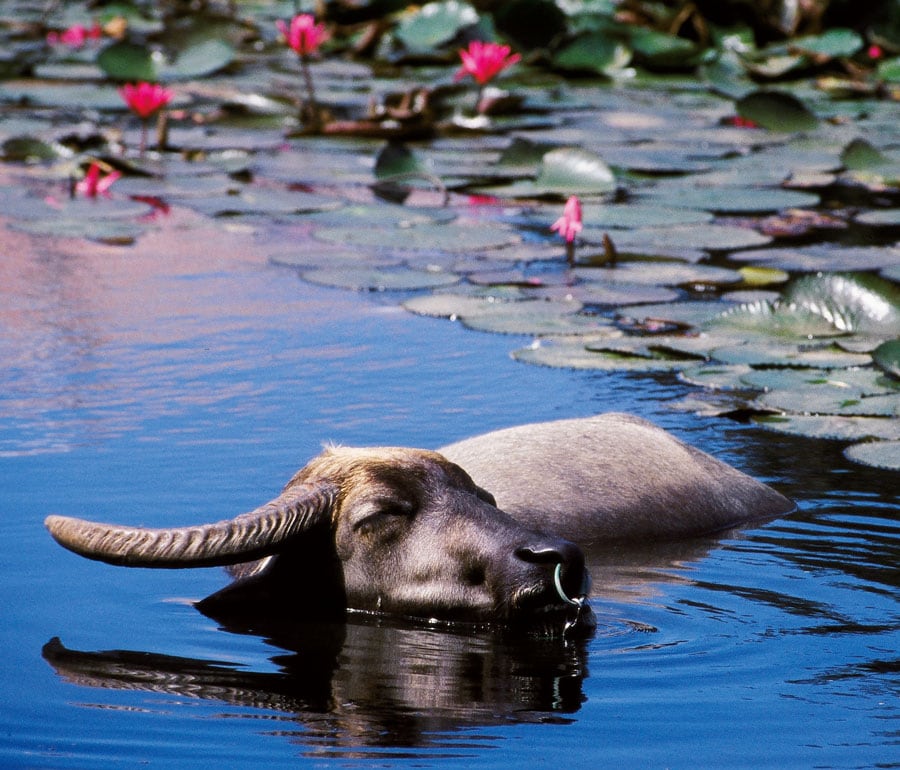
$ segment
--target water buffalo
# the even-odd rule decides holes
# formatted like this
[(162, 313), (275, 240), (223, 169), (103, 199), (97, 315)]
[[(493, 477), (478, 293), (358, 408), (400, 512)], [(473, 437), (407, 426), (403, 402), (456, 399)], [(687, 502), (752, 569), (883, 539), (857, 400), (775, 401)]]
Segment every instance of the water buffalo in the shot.
[(299, 604), (304, 614), (354, 610), (544, 629), (561, 629), (589, 617), (583, 606), (589, 583), (580, 543), (639, 538), (674, 538), (718, 530), (750, 520), (775, 517), (792, 509), (792, 503), (775, 491), (680, 441), (652, 424), (627, 415), (609, 414), (591, 418), (529, 425), (487, 434), (434, 451), (398, 448), (328, 448), (297, 473), (274, 500), (249, 513), (213, 524), (162, 529), (114, 526), (58, 516), (47, 517), (46, 525), (59, 544), (87, 557), (125, 566), (172, 567), (228, 566), (236, 581), (199, 604), (202, 611), (243, 604), (280, 610)]

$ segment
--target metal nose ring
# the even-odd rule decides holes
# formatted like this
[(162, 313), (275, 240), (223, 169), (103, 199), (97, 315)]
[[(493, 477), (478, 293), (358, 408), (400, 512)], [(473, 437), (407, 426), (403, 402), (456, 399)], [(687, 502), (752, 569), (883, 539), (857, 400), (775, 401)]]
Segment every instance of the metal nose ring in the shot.
[(584, 597), (576, 598), (571, 598), (565, 593), (561, 581), (562, 563), (557, 563), (554, 573), (554, 584), (558, 594), (562, 600), (566, 603), (580, 608), (584, 602)]

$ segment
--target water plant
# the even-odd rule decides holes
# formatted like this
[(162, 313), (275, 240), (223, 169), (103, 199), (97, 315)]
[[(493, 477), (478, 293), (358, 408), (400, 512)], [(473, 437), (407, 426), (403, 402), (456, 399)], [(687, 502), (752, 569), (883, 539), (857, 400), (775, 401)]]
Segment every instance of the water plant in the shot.
[(455, 75), (455, 80), (461, 80), (468, 76), (472, 77), (479, 86), (478, 96), (476, 102), (476, 112), (481, 112), (483, 108), (484, 89), (497, 75), (520, 60), (522, 55), (512, 52), (510, 46), (491, 42), (476, 41), (471, 42), (467, 49), (460, 49), (458, 53), (462, 62), (461, 66)]
[(142, 129), (139, 154), (143, 156), (146, 147), (147, 137), (147, 126), (149, 118), (170, 102), (173, 97), (173, 92), (159, 84), (142, 81), (135, 84), (126, 84), (119, 89), (119, 94), (129, 107), (142, 121)]
[(306, 93), (306, 98), (301, 107), (301, 121), (309, 128), (317, 130), (321, 127), (322, 117), (317, 103), (314, 84), (309, 63), (310, 57), (318, 53), (320, 46), (330, 37), (324, 23), (317, 23), (311, 14), (298, 14), (293, 17), (289, 23), (279, 19), (276, 23), (286, 45), (296, 52), (299, 60)]
[(570, 266), (574, 266), (575, 258), (575, 238), (583, 229), (581, 204), (578, 196), (572, 195), (568, 199), (564, 207), (563, 214), (551, 225), (550, 230), (558, 232), (565, 240), (567, 261)]

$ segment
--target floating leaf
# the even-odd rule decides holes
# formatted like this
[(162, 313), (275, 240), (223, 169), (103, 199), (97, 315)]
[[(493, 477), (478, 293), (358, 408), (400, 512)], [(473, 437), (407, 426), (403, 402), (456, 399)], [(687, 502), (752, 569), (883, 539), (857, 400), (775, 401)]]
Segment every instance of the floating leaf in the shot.
[(751, 93), (736, 101), (736, 110), (741, 117), (751, 120), (758, 125), (771, 130), (789, 132), (810, 131), (818, 125), (818, 120), (802, 102), (794, 96), (786, 92), (771, 90), (764, 90)]
[[(691, 226), (686, 225), (682, 226), (644, 228), (610, 234), (615, 245), (620, 253), (637, 254), (644, 256), (664, 256), (671, 253), (675, 249), (685, 248), (702, 250), (727, 251), (769, 243), (772, 239), (748, 228), (715, 224), (699, 224)], [(585, 228), (581, 234), (584, 241), (596, 244), (601, 244), (606, 231), (593, 228)]]
[(619, 284), (634, 284), (668, 286), (721, 286), (741, 282), (741, 275), (737, 271), (708, 265), (694, 265), (677, 262), (657, 261), (619, 262), (615, 268), (579, 268), (575, 273), (581, 278), (591, 281), (601, 281), (612, 286)]
[(610, 75), (627, 67), (631, 59), (631, 52), (627, 46), (602, 32), (594, 32), (577, 38), (559, 51), (553, 58), (553, 63), (556, 68), (577, 72), (593, 72), (604, 75)]
[(636, 26), (630, 29), (629, 41), (636, 59), (651, 67), (682, 67), (699, 63), (699, 55), (703, 52), (691, 40), (655, 31), (644, 27)]
[(559, 148), (548, 152), (543, 156), (540, 170), (535, 185), (541, 192), (563, 195), (580, 194), (585, 195), (611, 193), (616, 187), (615, 175), (600, 157), (586, 150), (579, 148)]
[(873, 441), (856, 444), (846, 448), (843, 455), (852, 461), (877, 468), (892, 470), (900, 470), (900, 440), (893, 441)]
[(774, 268), (749, 266), (740, 267), (739, 272), (745, 284), (749, 286), (767, 286), (786, 282), (790, 278), (789, 274), (785, 271)]
[(833, 346), (817, 347), (794, 344), (754, 343), (746, 343), (715, 348), (712, 352), (714, 358), (719, 361), (732, 364), (745, 364), (759, 366), (779, 366), (809, 368), (843, 368), (853, 366), (864, 366), (871, 363), (871, 357), (864, 354), (848, 353)]
[(311, 283), (360, 291), (405, 291), (436, 288), (456, 284), (460, 279), (457, 275), (436, 271), (428, 271), (407, 269), (389, 270), (345, 267), (336, 269), (326, 268), (307, 271), (301, 274), (303, 279)]
[(512, 352), (513, 358), (522, 362), (549, 367), (591, 370), (646, 372), (678, 370), (687, 366), (687, 362), (661, 358), (651, 358), (621, 354), (594, 352), (586, 350), (584, 338), (574, 338), (570, 341), (555, 338), (541, 340), (535, 344)]
[(156, 81), (158, 77), (158, 71), (151, 51), (142, 45), (125, 41), (111, 43), (98, 54), (96, 64), (111, 78), (118, 81)]
[(900, 335), (900, 288), (891, 282), (877, 276), (858, 274), (819, 273), (815, 275), (803, 276), (792, 283), (785, 294), (785, 301), (807, 309), (819, 315), (841, 331), (865, 332), (886, 336)]
[(706, 224), (714, 218), (711, 213), (697, 209), (629, 202), (625, 204), (600, 205), (585, 207), (583, 213), (583, 223), (585, 227), (600, 228), (627, 229), (681, 225)]
[(882, 370), (896, 379), (900, 380), (900, 339), (893, 339), (880, 344), (872, 353), (872, 357), (876, 365)]
[(231, 64), (235, 56), (235, 50), (230, 44), (220, 38), (210, 38), (195, 40), (182, 49), (175, 60), (170, 63), (165, 62), (160, 65), (158, 78), (162, 80), (169, 80), (199, 78), (218, 72)]
[(741, 187), (734, 186), (720, 187), (700, 187), (684, 185), (668, 185), (649, 192), (646, 198), (670, 205), (701, 209), (718, 213), (762, 213), (778, 211), (789, 208), (799, 208), (816, 206), (819, 202), (819, 196), (813, 193), (777, 188)]
[(466, 225), (451, 223), (447, 224), (418, 224), (407, 227), (324, 227), (316, 230), (315, 236), (322, 240), (364, 247), (423, 251), (428, 252), (444, 251), (453, 253), (470, 252), (507, 246), (518, 242), (519, 236), (499, 225), (489, 226), (485, 223)]
[(396, 38), (411, 52), (431, 53), (436, 48), (454, 39), (462, 29), (476, 24), (480, 20), (477, 12), (470, 4), (454, 0), (445, 0), (441, 2), (428, 2), (416, 11), (403, 16), (395, 31)]
[(792, 390), (776, 390), (762, 395), (757, 400), (766, 407), (797, 414), (843, 415), (856, 416), (897, 416), (900, 411), (900, 394), (863, 397), (826, 385), (820, 385)]
[(743, 384), (754, 389), (766, 391), (783, 390), (793, 390), (804, 391), (816, 387), (826, 387), (849, 396), (865, 396), (898, 393), (897, 389), (876, 370), (870, 369), (823, 370), (817, 369), (766, 368), (749, 370), (739, 378)]
[(454, 293), (436, 293), (412, 298), (403, 303), (404, 308), (419, 315), (457, 319), (463, 316), (472, 317), (480, 313), (491, 311), (492, 306), (502, 301), (493, 298), (458, 294)]
[(472, 315), (463, 314), (460, 319), (465, 326), (472, 329), (507, 334), (520, 334), (534, 336), (582, 334), (597, 331), (610, 326), (610, 321), (601, 318), (576, 314), (580, 307), (580, 303), (570, 302), (556, 302), (537, 300), (494, 303), (482, 308)]
[(727, 365), (712, 363), (683, 369), (679, 374), (679, 379), (690, 384), (710, 389), (721, 390), (746, 390), (746, 385), (742, 379), (743, 375), (753, 371), (749, 365)]
[(900, 227), (900, 208), (891, 208), (865, 212), (857, 216), (855, 221), (869, 226), (888, 227)]
[(215, 195), (186, 199), (186, 203), (194, 209), (212, 216), (230, 216), (254, 214), (286, 215), (338, 209), (342, 206), (341, 202), (327, 196), (304, 192), (259, 188), (247, 188), (236, 194)]
[(862, 38), (856, 31), (846, 28), (832, 28), (821, 34), (794, 38), (791, 42), (791, 48), (816, 57), (837, 58), (850, 58), (861, 49), (864, 43)]
[(900, 82), (900, 57), (896, 57), (886, 60), (880, 63), (877, 69), (877, 75), (880, 80), (893, 83)]
[(5, 162), (22, 162), (27, 163), (51, 161), (71, 154), (62, 146), (47, 142), (31, 137), (12, 137), (5, 140), (2, 145), (2, 157)]
[(813, 438), (840, 440), (882, 439), (893, 440), (900, 440), (900, 421), (895, 418), (822, 415), (777, 415), (775, 416), (759, 416), (752, 419), (755, 423), (769, 430)]
[(827, 319), (805, 307), (787, 302), (769, 302), (761, 301), (741, 305), (727, 310), (711, 322), (710, 327), (718, 329), (722, 328), (756, 333), (757, 335), (802, 340), (815, 337), (834, 336), (840, 333), (839, 329)]
[(562, 296), (568, 296), (587, 305), (618, 306), (671, 301), (679, 298), (679, 292), (666, 288), (622, 281), (605, 281), (594, 280), (579, 283), (573, 286), (557, 286), (539, 289), (529, 290), (529, 295), (545, 298), (558, 298)]
[(872, 270), (896, 265), (900, 265), (900, 247), (870, 246), (846, 247), (842, 245), (821, 244), (802, 247), (758, 249), (734, 252), (729, 255), (730, 260), (760, 264), (793, 272), (844, 271)]
[(860, 170), (880, 167), (891, 161), (886, 156), (866, 140), (857, 137), (847, 145), (843, 150), (840, 157), (845, 168), (852, 170)]

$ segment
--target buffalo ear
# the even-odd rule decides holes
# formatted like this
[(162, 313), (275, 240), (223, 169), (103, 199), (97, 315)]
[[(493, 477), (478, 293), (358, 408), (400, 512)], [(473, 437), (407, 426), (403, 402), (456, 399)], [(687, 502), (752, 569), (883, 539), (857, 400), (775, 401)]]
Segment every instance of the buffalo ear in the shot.
[(476, 485), (476, 494), (478, 498), (484, 501), (495, 507), (497, 507), (496, 501), (493, 495), (489, 492), (481, 487)]
[(49, 516), (44, 522), (52, 536), (63, 546), (85, 557), (124, 566), (175, 568), (222, 566), (255, 560), (282, 551), (292, 541), (320, 524), (330, 524), (332, 510), (338, 495), (338, 487), (329, 483), (291, 486), (270, 502), (248, 513), (216, 523), (170, 529), (148, 529), (101, 524), (63, 516)]

